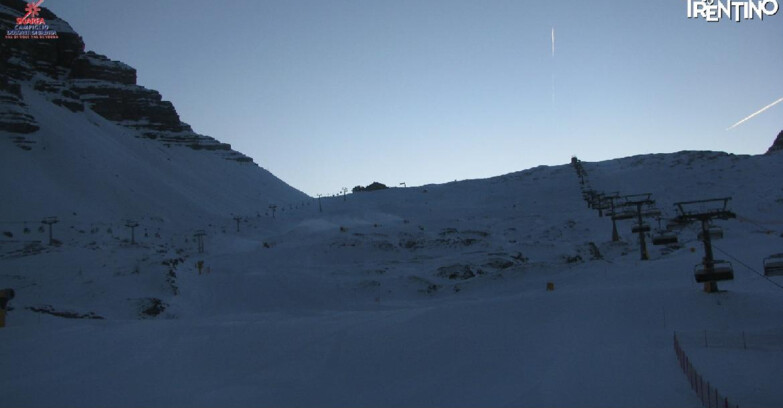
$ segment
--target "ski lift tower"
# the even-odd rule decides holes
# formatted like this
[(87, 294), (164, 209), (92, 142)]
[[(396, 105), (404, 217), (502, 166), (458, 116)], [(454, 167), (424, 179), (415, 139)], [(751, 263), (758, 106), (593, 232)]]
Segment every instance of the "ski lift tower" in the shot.
[(318, 194), (317, 197), (318, 197), (319, 213), (321, 213), (323, 212), (322, 208), (321, 201), (322, 194)]
[(197, 239), (198, 245), (198, 253), (204, 253), (204, 237), (206, 234), (204, 230), (198, 230), (194, 233), (194, 237)]
[(571, 163), (575, 169), (578, 177), (580, 178), (580, 184), (583, 185), (585, 184), (585, 178), (587, 175), (587, 173), (583, 166), (581, 161), (575, 156), (572, 156), (571, 161)]
[(131, 245), (135, 245), (135, 228), (139, 226), (139, 225), (136, 221), (132, 220), (126, 220), (126, 222), (125, 226), (131, 229)]
[(606, 194), (602, 192), (595, 194), (593, 199), (592, 208), (598, 210), (599, 217), (604, 217), (604, 210), (608, 210), (610, 208), (607, 204), (605, 200)]
[(619, 192), (605, 193), (601, 193), (597, 194), (593, 207), (599, 211), (599, 217), (603, 217), (604, 215), (611, 216), (614, 212), (615, 206), (614, 201), (620, 198)]
[(58, 218), (53, 216), (54, 217), (47, 217), (42, 220), (42, 224), (48, 225), (49, 229), (49, 244), (50, 246), (54, 245), (54, 242), (52, 232), (52, 225), (57, 223), (59, 222)]
[(714, 293), (718, 291), (717, 282), (723, 280), (732, 280), (734, 275), (731, 263), (720, 260), (715, 260), (713, 255), (710, 228), (711, 221), (716, 219), (727, 220), (737, 216), (727, 208), (731, 197), (674, 203), (679, 213), (677, 220), (684, 222), (701, 222), (701, 238), (704, 245), (705, 255), (701, 264), (697, 265), (694, 272), (696, 281), (704, 284), (704, 291), (708, 293)]
[(615, 192), (602, 196), (602, 207), (611, 211), (607, 215), (611, 216), (612, 222), (612, 241), (614, 242), (619, 241), (619, 235), (617, 230), (615, 214), (615, 201), (620, 199), (619, 192)]
[(637, 218), (637, 223), (632, 229), (632, 233), (638, 233), (640, 245), (641, 260), (649, 260), (649, 256), (646, 244), (645, 233), (650, 231), (650, 225), (644, 223), (644, 218), (656, 216), (660, 215), (660, 211), (654, 207), (655, 201), (651, 199), (651, 193), (645, 193), (643, 194), (635, 194), (622, 197), (625, 201), (621, 204), (628, 209), (621, 215), (617, 217), (613, 217), (613, 219), (626, 219)]
[(597, 198), (601, 193), (597, 192), (597, 191), (592, 189), (588, 189), (583, 192), (583, 197), (587, 203), (588, 207), (589, 208), (594, 209), (595, 207), (594, 203), (596, 203), (597, 199)]

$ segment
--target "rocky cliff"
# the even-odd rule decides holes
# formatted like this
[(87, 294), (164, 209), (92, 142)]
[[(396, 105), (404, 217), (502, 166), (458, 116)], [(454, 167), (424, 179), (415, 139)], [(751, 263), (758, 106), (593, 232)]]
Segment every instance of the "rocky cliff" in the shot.
[[(251, 164), (253, 159), (231, 149), (230, 145), (194, 132), (189, 125), (181, 121), (172, 103), (164, 100), (157, 91), (136, 85), (136, 69), (93, 52), (85, 52), (84, 40), (66, 23), (44, 7), (38, 17), (43, 18), (48, 26), (57, 33), (57, 39), (3, 39), (0, 45), (0, 131), (8, 131), (17, 147), (26, 150), (33, 150), (37, 143), (35, 133), (40, 127), (35, 117), (30, 114), (23, 90), (23, 84), (31, 85), (34, 90), (45, 95), (50, 102), (78, 113), (88, 109), (113, 122), (134, 130), (137, 137), (149, 139), (169, 147), (184, 146), (197, 150), (215, 151), (226, 159)], [(0, 0), (0, 29), (3, 36), (16, 27), (17, 19), (24, 16), (26, 3), (21, 0)]]
[(778, 151), (783, 151), (783, 131), (781, 131), (778, 135), (772, 146), (768, 149), (767, 154)]

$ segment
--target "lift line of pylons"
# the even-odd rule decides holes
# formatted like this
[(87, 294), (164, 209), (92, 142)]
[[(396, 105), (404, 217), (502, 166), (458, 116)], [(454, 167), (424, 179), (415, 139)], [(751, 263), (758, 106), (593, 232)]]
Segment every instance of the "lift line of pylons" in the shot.
[[(644, 221), (649, 218), (657, 218), (658, 228), (652, 236), (653, 245), (672, 245), (678, 243), (677, 230), (692, 223), (700, 223), (698, 238), (704, 244), (704, 256), (701, 263), (694, 266), (694, 277), (697, 282), (704, 284), (704, 291), (708, 293), (718, 292), (717, 282), (734, 279), (734, 271), (731, 263), (723, 260), (715, 260), (711, 240), (723, 238), (723, 229), (715, 225), (715, 221), (735, 218), (736, 214), (728, 208), (732, 197), (716, 198), (678, 202), (674, 204), (677, 216), (667, 221), (665, 230), (662, 226), (661, 211), (656, 207), (651, 193), (627, 195), (623, 196), (616, 192), (610, 193), (600, 192), (591, 188), (582, 162), (573, 156), (571, 162), (579, 177), (583, 197), (589, 208), (597, 210), (600, 216), (608, 215), (612, 220), (612, 241), (619, 241), (616, 221), (636, 219), (631, 232), (639, 234), (641, 260), (649, 260), (646, 245), (646, 233), (651, 232), (651, 226)], [(763, 263), (765, 276), (783, 276), (783, 252), (765, 258)]]

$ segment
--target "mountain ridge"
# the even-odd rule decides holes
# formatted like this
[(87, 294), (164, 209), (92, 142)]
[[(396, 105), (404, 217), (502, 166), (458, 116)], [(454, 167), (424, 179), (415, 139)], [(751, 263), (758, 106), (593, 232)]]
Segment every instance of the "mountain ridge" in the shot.
[[(6, 199), (0, 210), (12, 219), (32, 219), (45, 216), (70, 214), (86, 208), (105, 218), (130, 217), (153, 217), (172, 220), (197, 218), (205, 215), (256, 214), (266, 212), (269, 205), (294, 205), (307, 201), (309, 197), (285, 183), (228, 144), (198, 133), (180, 119), (173, 104), (163, 99), (159, 92), (137, 85), (135, 68), (85, 49), (83, 39), (65, 22), (45, 8), (39, 14), (50, 28), (57, 31), (57, 39), (4, 39), (0, 46), (0, 142), (14, 147), (0, 149), (4, 170), (0, 176)], [(25, 2), (18, 0), (0, 0), (0, 28), (5, 32), (14, 28), (16, 20), (24, 15)]]
[[(139, 131), (138, 137), (148, 138), (169, 145), (182, 145), (198, 150), (220, 151), (226, 159), (244, 163), (253, 163), (252, 158), (231, 149), (230, 144), (222, 143), (211, 137), (198, 134), (187, 124), (182, 122), (173, 104), (163, 99), (159, 92), (138, 85), (136, 70), (128, 65), (92, 51), (85, 51), (85, 45), (81, 37), (68, 24), (46, 9), (42, 9), (41, 16), (53, 27), (58, 27), (58, 39), (28, 40), (5, 40), (0, 49), (5, 57), (2, 63), (3, 72), (0, 76), (0, 90), (4, 91), (5, 101), (13, 106), (0, 116), (0, 129), (19, 134), (30, 134), (38, 130), (39, 126), (34, 117), (30, 116), (17, 84), (21, 81), (31, 81), (36, 90), (47, 94), (53, 103), (65, 107), (74, 112), (81, 112), (89, 108), (103, 117), (121, 125)], [(0, 4), (0, 27), (5, 31), (13, 28), (15, 19), (23, 12), (25, 3), (20, 0), (3, 0)], [(32, 136), (17, 140), (17, 146), (24, 149), (34, 149), (36, 142)]]
[(773, 144), (768, 150), (766, 154), (769, 154), (783, 150), (783, 129), (778, 135), (773, 143)]

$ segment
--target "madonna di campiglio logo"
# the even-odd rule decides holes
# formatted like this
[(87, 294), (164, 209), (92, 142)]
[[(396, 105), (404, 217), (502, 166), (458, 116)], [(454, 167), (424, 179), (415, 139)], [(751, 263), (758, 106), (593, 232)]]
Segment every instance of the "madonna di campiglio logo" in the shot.
[(6, 31), (5, 39), (10, 40), (14, 39), (25, 40), (58, 39), (57, 32), (50, 29), (45, 20), (39, 16), (41, 10), (40, 5), (45, 1), (43, 0), (28, 2), (25, 8), (26, 14), (22, 17), (17, 18), (15, 27), (11, 30)]

